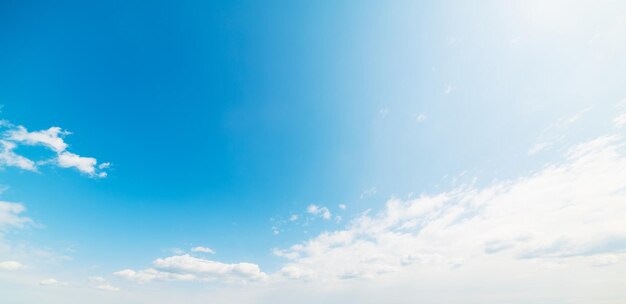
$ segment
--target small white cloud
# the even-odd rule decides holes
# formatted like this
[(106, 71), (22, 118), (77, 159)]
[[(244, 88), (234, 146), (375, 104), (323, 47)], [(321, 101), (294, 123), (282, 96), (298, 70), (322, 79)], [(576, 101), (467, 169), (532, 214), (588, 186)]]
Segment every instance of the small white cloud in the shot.
[(212, 281), (230, 283), (260, 281), (267, 279), (267, 275), (261, 271), (258, 265), (250, 263), (243, 263), (227, 264), (214, 261), (197, 258), (189, 255), (182, 255), (158, 259), (153, 262), (154, 268), (137, 271), (129, 269), (116, 272), (114, 275), (130, 280), (142, 283), (154, 281)]
[(299, 218), (300, 217), (296, 214), (292, 214), (289, 218), (289, 221), (293, 222), (298, 220)]
[(339, 209), (344, 210), (346, 210), (347, 206), (344, 204), (339, 204)]
[(43, 286), (65, 286), (69, 285), (68, 283), (59, 281), (57, 279), (51, 278), (41, 280), (39, 284)]
[(65, 150), (68, 146), (61, 137), (71, 133), (67, 131), (63, 131), (60, 127), (52, 127), (46, 130), (30, 132), (23, 126), (19, 126), (14, 130), (6, 131), (6, 139), (13, 141), (23, 143), (27, 145), (43, 145), (59, 153)]
[(105, 177), (107, 175), (99, 176), (96, 172), (96, 167), (97, 159), (90, 157), (83, 157), (73, 153), (67, 152), (63, 152), (58, 155), (57, 161), (59, 167), (66, 168), (76, 168), (81, 172), (91, 176)]
[(18, 262), (14, 261), (2, 261), (4, 262), (0, 262), (0, 271), (14, 271), (19, 270), (24, 268), (26, 267), (22, 264)]
[[(54, 164), (64, 168), (76, 168), (81, 172), (93, 177), (105, 178), (108, 174), (102, 171), (110, 166), (110, 163), (104, 163), (98, 166), (96, 158), (88, 157), (84, 157), (74, 153), (67, 151), (68, 145), (62, 137), (71, 133), (58, 127), (52, 127), (45, 130), (29, 132), (24, 126), (18, 126), (3, 133), (3, 137), (0, 141), (0, 166), (12, 166), (31, 171), (37, 171), (37, 164)], [(56, 157), (51, 160), (36, 162), (15, 153), (14, 150), (19, 145), (43, 146), (57, 153)], [(7, 122), (7, 126), (13, 127)]]
[(455, 87), (449, 84), (448, 84), (445, 89), (444, 92), (445, 95), (447, 95), (453, 92), (455, 88)]
[(324, 207), (320, 207), (314, 204), (312, 204), (307, 207), (307, 212), (315, 216), (320, 216), (325, 220), (330, 220), (332, 216), (332, 215), (328, 208)]
[(203, 253), (214, 254), (215, 252), (214, 250), (208, 247), (198, 246), (191, 249), (192, 252), (199, 252)]
[(24, 170), (33, 171), (37, 171), (35, 162), (27, 158), (17, 154), (13, 150), (18, 146), (14, 143), (8, 141), (0, 140), (0, 167), (7, 166), (17, 167)]

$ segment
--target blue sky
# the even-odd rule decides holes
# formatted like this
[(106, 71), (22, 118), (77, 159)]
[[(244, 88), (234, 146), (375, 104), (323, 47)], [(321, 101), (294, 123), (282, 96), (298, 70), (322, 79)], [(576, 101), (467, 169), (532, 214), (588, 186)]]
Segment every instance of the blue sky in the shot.
[[(101, 303), (171, 303), (172, 299), (232, 303), (265, 303), (279, 295), (277, 301), (315, 303), (329, 298), (338, 303), (369, 290), (374, 295), (362, 301), (376, 303), (389, 298), (385, 288), (404, 299), (413, 282), (433, 278), (422, 298), (425, 303), (483, 302), (508, 298), (514, 303), (578, 303), (576, 299), (593, 299), (597, 304), (626, 299), (614, 286), (624, 280), (626, 227), (617, 220), (626, 213), (623, 201), (623, 128), (625, 124), (626, 6), (617, 1), (512, 1), (418, 3), (411, 1), (317, 1), (309, 3), (288, 1), (105, 1), (101, 3), (5, 1), (0, 6), (0, 96), (2, 128), (0, 168), (0, 297), (15, 303), (81, 303), (95, 295)], [(502, 276), (503, 272), (519, 279), (488, 290), (464, 288), (457, 300), (445, 290)], [(538, 286), (532, 270), (544, 272), (544, 280), (561, 282), (549, 290), (521, 296), (515, 288)], [(566, 265), (604, 283), (577, 291), (565, 291), (582, 284), (557, 265)], [(571, 213), (559, 211), (569, 202), (576, 206)], [(596, 295), (609, 293), (602, 303)], [(303, 288), (310, 283), (318, 292)]]

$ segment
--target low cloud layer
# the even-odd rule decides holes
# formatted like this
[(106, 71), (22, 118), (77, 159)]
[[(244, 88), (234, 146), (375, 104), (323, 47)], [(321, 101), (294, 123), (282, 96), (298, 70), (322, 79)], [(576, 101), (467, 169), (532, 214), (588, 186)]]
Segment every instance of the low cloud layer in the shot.
[(281, 270), (282, 276), (293, 279), (318, 280), (361, 278), (370, 278), (432, 266), (450, 270), (493, 262), (514, 264), (521, 261), (541, 261), (549, 263), (567, 263), (574, 259), (585, 262), (591, 267), (622, 262), (626, 259), (626, 159), (624, 153), (624, 141), (619, 135), (601, 137), (570, 149), (561, 162), (551, 164), (538, 172), (515, 180), (498, 182), (483, 188), (468, 185), (451, 191), (406, 201), (394, 199), (388, 201), (384, 210), (376, 215), (363, 215), (355, 219), (343, 230), (323, 233), (312, 239), (275, 253), (288, 259), (288, 263)]

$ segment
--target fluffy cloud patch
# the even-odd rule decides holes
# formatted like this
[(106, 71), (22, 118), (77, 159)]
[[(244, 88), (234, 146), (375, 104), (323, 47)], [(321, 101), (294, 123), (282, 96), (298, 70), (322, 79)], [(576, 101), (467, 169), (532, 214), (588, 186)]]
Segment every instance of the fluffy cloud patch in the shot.
[(83, 157), (73, 153), (67, 152), (61, 152), (57, 158), (57, 163), (59, 167), (66, 168), (76, 168), (81, 172), (91, 176), (106, 177), (106, 172), (102, 172), (96, 173), (96, 169), (97, 159), (90, 157)]
[(29, 145), (43, 145), (57, 152), (63, 152), (68, 146), (61, 137), (70, 134), (69, 132), (65, 131), (58, 127), (52, 127), (46, 130), (30, 132), (23, 126), (18, 126), (16, 129), (7, 131), (5, 139)]
[(154, 281), (214, 281), (230, 283), (257, 281), (261, 281), (266, 279), (267, 275), (261, 271), (258, 265), (250, 263), (242, 263), (228, 264), (194, 257), (187, 254), (185, 255), (173, 256), (153, 261), (154, 268), (136, 271), (129, 269), (116, 272), (114, 275), (130, 280), (142, 283)]
[[(37, 171), (37, 164), (55, 164), (62, 168), (74, 168), (91, 177), (97, 177), (102, 178), (107, 176), (106, 172), (102, 171), (110, 166), (110, 163), (103, 163), (99, 165), (94, 157), (86, 157), (67, 151), (68, 146), (63, 137), (72, 133), (57, 127), (52, 127), (46, 130), (34, 131), (28, 131), (25, 127), (21, 126), (13, 127), (11, 124), (7, 123), (1, 126), (12, 128), (4, 132), (2, 141), (0, 139), (0, 166), (12, 166), (31, 171)], [(35, 162), (14, 152), (19, 145), (42, 146), (56, 152), (56, 156), (53, 160)]]
[(0, 262), (0, 270), (5, 271), (14, 271), (19, 270), (24, 268), (26, 267), (22, 264), (18, 262), (14, 261), (2, 261), (4, 262)]
[(325, 220), (330, 220), (332, 216), (332, 215), (328, 208), (326, 207), (321, 207), (314, 204), (312, 204), (307, 207), (307, 213), (308, 213), (315, 216), (319, 216), (321, 217)]
[(216, 252), (212, 249), (207, 247), (199, 246), (198, 246), (191, 249), (192, 252), (199, 252), (204, 253), (213, 254)]
[(561, 162), (550, 165), (532, 175), (509, 181), (498, 182), (483, 188), (464, 186), (452, 191), (405, 201), (397, 199), (389, 199), (384, 210), (375, 215), (366, 214), (352, 220), (345, 230), (323, 233), (308, 241), (274, 253), (290, 260), (280, 271), (283, 276), (291, 278), (326, 279), (369, 278), (403, 271), (408, 268), (432, 266), (453, 269), (498, 261), (512, 264), (523, 261), (557, 261), (567, 264), (569, 260), (588, 261), (589, 266), (620, 262), (622, 254), (626, 252), (626, 161), (623, 139), (618, 136), (604, 136), (572, 148)]
[(10, 166), (19, 168), (24, 170), (33, 171), (37, 171), (35, 162), (27, 158), (17, 154), (13, 151), (17, 146), (15, 143), (3, 140), (0, 140), (0, 167)]

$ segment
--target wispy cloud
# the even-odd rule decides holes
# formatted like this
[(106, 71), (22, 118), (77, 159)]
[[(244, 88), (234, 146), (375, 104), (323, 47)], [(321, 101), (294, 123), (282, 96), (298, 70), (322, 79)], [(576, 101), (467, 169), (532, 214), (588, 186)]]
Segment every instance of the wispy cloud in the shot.
[(372, 187), (362, 192), (360, 196), (361, 199), (365, 199), (371, 197), (377, 193), (378, 191), (376, 187)]
[(8, 202), (4, 201), (0, 201), (0, 233), (5, 230), (11, 228), (21, 228), (28, 224), (32, 223), (32, 220), (30, 218), (22, 216), (26, 209), (22, 204), (18, 203)]

